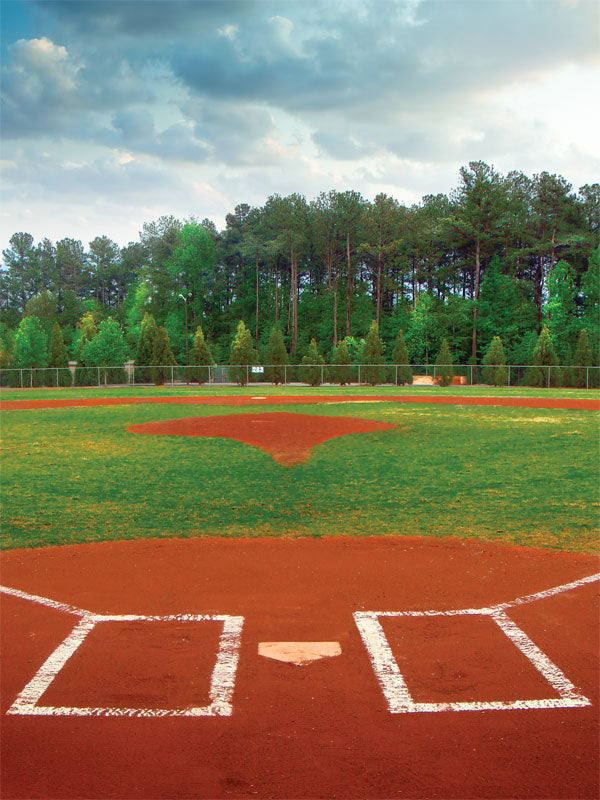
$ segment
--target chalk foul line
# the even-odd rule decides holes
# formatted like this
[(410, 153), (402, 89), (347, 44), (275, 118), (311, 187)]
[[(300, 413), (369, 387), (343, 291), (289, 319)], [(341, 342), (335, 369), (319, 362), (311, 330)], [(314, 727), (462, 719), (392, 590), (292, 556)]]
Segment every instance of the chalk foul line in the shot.
[[(79, 621), (65, 639), (61, 642), (19, 694), (6, 713), (16, 715), (59, 716), (193, 717), (208, 716), (231, 716), (233, 709), (232, 704), (244, 616), (179, 614), (163, 616), (123, 614), (99, 614), (71, 605), (9, 587), (0, 586), (0, 592), (79, 617)], [(487, 607), (450, 610), (355, 612), (353, 616), (391, 713), (405, 713), (445, 711), (570, 708), (591, 705), (591, 701), (577, 690), (564, 674), (506, 614), (507, 609), (549, 597), (600, 580), (599, 573), (504, 603)], [(39, 705), (39, 701), (68, 661), (81, 646), (91, 631), (100, 623), (122, 621), (154, 622), (159, 621), (199, 622), (210, 621), (222, 622), (223, 626), (210, 684), (208, 705), (181, 709), (104, 707), (50, 706)], [(427, 617), (457, 615), (477, 615), (490, 617), (560, 696), (551, 698), (530, 700), (477, 702), (421, 703), (414, 702), (394, 657), (379, 619), (383, 617)]]
[[(491, 607), (457, 609), (446, 611), (366, 611), (354, 613), (355, 622), (368, 653), (376, 676), (391, 713), (416, 713), (423, 712), (571, 708), (591, 705), (591, 701), (580, 692), (567, 677), (507, 614), (507, 609), (576, 589), (584, 585), (600, 580), (600, 573)], [(550, 698), (509, 701), (453, 702), (438, 703), (414, 701), (392, 651), (380, 621), (381, 617), (446, 617), (460, 615), (475, 615), (490, 617), (519, 651), (524, 655), (558, 695)]]

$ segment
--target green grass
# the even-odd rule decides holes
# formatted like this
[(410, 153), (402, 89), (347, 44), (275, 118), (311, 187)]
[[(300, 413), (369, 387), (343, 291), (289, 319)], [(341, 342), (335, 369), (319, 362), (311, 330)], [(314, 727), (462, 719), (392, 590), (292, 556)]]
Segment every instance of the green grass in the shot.
[(309, 395), (379, 395), (384, 396), (395, 395), (464, 396), (566, 398), (577, 398), (590, 399), (600, 397), (600, 392), (596, 389), (510, 387), (472, 386), (451, 386), (447, 387), (427, 386), (330, 386), (312, 387), (299, 384), (276, 386), (269, 384), (254, 384), (244, 387), (228, 385), (179, 385), (172, 386), (86, 387), (50, 389), (40, 388), (0, 389), (0, 401), (54, 398), (131, 397), (180, 396), (233, 396), (274, 395), (278, 396)]
[[(3, 547), (7, 548), (143, 537), (234, 536), (412, 535), (464, 537), (577, 552), (594, 552), (598, 523), (598, 416), (592, 412), (507, 408), (390, 404), (346, 405), (341, 398), (340, 404), (254, 407), (251, 412), (296, 411), (303, 414), (359, 416), (398, 424), (397, 430), (339, 437), (316, 447), (307, 463), (283, 468), (262, 451), (232, 440), (138, 435), (125, 432), (129, 424), (178, 417), (242, 413), (250, 409), (225, 406), (143, 405), (2, 412), (4, 447), (2, 462), (3, 506)], [(33, 390), (26, 397), (101, 396), (98, 390)], [(142, 389), (145, 394), (199, 393), (198, 386), (189, 390)], [(234, 391), (226, 386), (224, 394), (272, 394), (265, 387)], [(120, 390), (102, 390), (102, 396), (125, 394)], [(538, 392), (543, 396), (560, 396), (561, 390)], [(305, 387), (293, 387), (303, 394), (311, 392)], [(6, 392), (2, 397), (11, 399), (18, 393)]]

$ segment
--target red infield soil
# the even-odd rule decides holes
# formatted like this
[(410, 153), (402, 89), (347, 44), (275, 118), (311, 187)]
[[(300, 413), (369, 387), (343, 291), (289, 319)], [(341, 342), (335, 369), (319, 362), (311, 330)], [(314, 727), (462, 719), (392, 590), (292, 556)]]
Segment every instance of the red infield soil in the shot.
[(361, 418), (308, 415), (284, 412), (274, 413), (266, 413), (184, 418), (165, 421), (158, 421), (129, 426), (127, 431), (144, 434), (230, 438), (257, 447), (270, 454), (275, 461), (286, 467), (307, 460), (313, 447), (335, 437), (351, 434), (394, 429), (395, 425)]
[(460, 405), (522, 407), (556, 409), (593, 410), (600, 411), (600, 398), (596, 397), (588, 399), (512, 397), (496, 397), (411, 395), (379, 396), (328, 395), (300, 396), (280, 396), (176, 396), (156, 397), (66, 398), (1, 401), (0, 406), (3, 410), (25, 410), (53, 408), (134, 404), (159, 403), (186, 405), (269, 405), (335, 403), (354, 402), (358, 403), (381, 402), (424, 403)]
[[(6, 586), (101, 614), (166, 615), (230, 614), (244, 617), (231, 717), (24, 716), (5, 713), (79, 619), (72, 614), (12, 595), (3, 595), (2, 770), (4, 798), (324, 798), (597, 798), (598, 764), (597, 581), (507, 609), (509, 617), (544, 656), (592, 703), (584, 707), (391, 713), (352, 615), (356, 611), (437, 611), (487, 607), (579, 580), (598, 571), (593, 557), (444, 540), (384, 537), (380, 538), (143, 540), (5, 552), (2, 557), (2, 582)], [(184, 708), (205, 704), (221, 622), (131, 621), (99, 622), (59, 672), (38, 702), (55, 707)], [(559, 696), (488, 615), (440, 616), (385, 617), (381, 626), (415, 702), (429, 703), (534, 700)], [(259, 642), (340, 642), (342, 654), (300, 667), (258, 656)]]

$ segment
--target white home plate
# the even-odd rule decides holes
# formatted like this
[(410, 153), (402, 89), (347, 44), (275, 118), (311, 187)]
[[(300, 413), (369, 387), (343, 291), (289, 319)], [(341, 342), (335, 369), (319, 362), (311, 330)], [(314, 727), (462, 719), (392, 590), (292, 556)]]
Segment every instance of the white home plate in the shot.
[(341, 647), (339, 642), (263, 642), (258, 644), (258, 654), (265, 657), (293, 664), (300, 666), (322, 658), (336, 656), (341, 654)]

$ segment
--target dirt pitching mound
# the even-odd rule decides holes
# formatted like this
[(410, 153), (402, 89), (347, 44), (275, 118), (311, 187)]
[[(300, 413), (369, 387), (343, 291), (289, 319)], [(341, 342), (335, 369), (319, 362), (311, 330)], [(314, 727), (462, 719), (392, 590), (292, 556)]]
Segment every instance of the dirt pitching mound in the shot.
[(180, 436), (229, 438), (261, 449), (271, 455), (275, 461), (285, 466), (291, 466), (306, 460), (309, 456), (313, 447), (330, 439), (345, 435), (395, 429), (396, 425), (359, 418), (310, 415), (285, 412), (267, 413), (182, 418), (164, 421), (156, 421), (127, 427), (131, 433)]
[[(375, 538), (141, 540), (7, 552), (2, 555), (2, 582), (13, 593), (3, 595), (2, 767), (4, 798), (129, 798), (166, 800), (215, 798), (495, 798), (598, 798), (597, 583), (590, 580), (598, 565), (593, 557), (433, 539)], [(300, 667), (258, 655), (260, 643), (338, 643), (342, 653)], [(220, 673), (220, 701), (230, 703), (230, 714), (192, 715), (205, 704), (215, 672)], [(238, 639), (225, 635), (224, 624), (237, 619)]]

